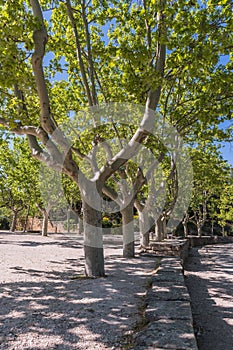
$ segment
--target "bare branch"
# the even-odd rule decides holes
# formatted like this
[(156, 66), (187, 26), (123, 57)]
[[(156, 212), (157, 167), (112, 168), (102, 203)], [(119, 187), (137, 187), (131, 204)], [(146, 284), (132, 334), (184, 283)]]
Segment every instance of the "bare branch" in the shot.
[(115, 131), (117, 135), (120, 146), (123, 148), (123, 144), (121, 139), (120, 136), (119, 132), (117, 128), (116, 123), (115, 124), (113, 120), (111, 117), (112, 124)]
[(85, 68), (82, 56), (82, 51), (77, 28), (73, 14), (73, 10), (70, 3), (70, 0), (66, 0), (66, 3), (68, 15), (73, 28), (75, 38), (76, 46), (76, 51), (79, 64), (81, 73), (82, 79), (87, 96), (89, 106), (93, 106), (94, 104), (91, 94), (88, 82)]
[(62, 170), (62, 164), (63, 163), (59, 164), (53, 160), (51, 156), (42, 149), (39, 145), (36, 137), (32, 135), (27, 135), (28, 140), (30, 149), (31, 149), (31, 153), (33, 158), (38, 160), (38, 161), (42, 162), (54, 170), (57, 171), (61, 172)]
[[(166, 56), (166, 45), (163, 43), (166, 31), (165, 17), (164, 13), (164, 9), (166, 2), (166, 0), (160, 0), (160, 8), (157, 15), (158, 29), (158, 38), (156, 54), (156, 59), (155, 70), (161, 77), (161, 79), (164, 75), (164, 71)], [(150, 109), (155, 110), (158, 104), (160, 98), (162, 86), (161, 88), (161, 84), (156, 90), (149, 89), (148, 97), (146, 103), (146, 107)]]
[(48, 40), (47, 33), (44, 23), (42, 11), (38, 0), (30, 0), (34, 16), (40, 20), (41, 24), (39, 29), (34, 30), (33, 37), (35, 47), (34, 52), (32, 56), (32, 65), (35, 79), (38, 93), (40, 101), (41, 115), (40, 120), (41, 118), (41, 126), (45, 129), (47, 133), (52, 134), (57, 126), (52, 117), (51, 117), (49, 96), (45, 80), (44, 72), (43, 67), (43, 60), (45, 53), (45, 46)]
[[(151, 30), (151, 26), (150, 26), (148, 21), (146, 17), (145, 21), (147, 38), (148, 49), (150, 53), (151, 51), (152, 43)], [(147, 7), (146, 0), (143, 0), (143, 5), (145, 12), (147, 9)], [(152, 64), (152, 59), (151, 62)]]
[(115, 202), (116, 202), (120, 207), (122, 203), (121, 201), (118, 197), (117, 191), (116, 193), (112, 188), (111, 188), (105, 184), (102, 189), (103, 193), (104, 194), (109, 197), (109, 198)]
[(106, 154), (106, 158), (108, 162), (109, 161), (111, 160), (113, 156), (111, 147), (107, 141), (103, 138), (101, 138), (98, 134), (96, 135), (95, 136), (95, 142), (99, 144), (101, 148), (103, 148)]
[[(17, 128), (13, 129), (13, 133), (14, 132), (19, 134), (20, 133), (28, 135), (29, 145), (30, 146), (33, 141), (34, 145), (35, 146), (37, 142), (37, 152), (39, 149), (39, 145), (36, 139), (36, 137), (40, 140), (50, 153), (50, 154), (55, 161), (56, 159), (60, 165), (62, 162), (62, 155), (59, 151), (57, 147), (48, 136), (48, 135), (42, 128), (38, 128), (26, 126), (26, 127), (21, 126), (21, 122), (17, 133)], [(21, 108), (26, 114), (28, 119), (29, 117), (27, 107), (24, 98), (23, 92), (19, 89), (17, 84), (15, 84), (14, 87), (14, 92), (15, 96), (23, 103), (18, 108), (20, 113)], [(35, 154), (43, 152), (42, 148), (40, 151)], [(32, 154), (35, 151), (33, 150)], [(30, 142), (31, 139), (31, 143)]]
[(5, 95), (12, 98), (13, 96), (10, 92), (6, 91), (4, 91), (4, 90), (0, 88), (0, 92)]
[(78, 157), (82, 159), (85, 159), (86, 158), (85, 154), (84, 154), (77, 148), (73, 146), (72, 145), (72, 150), (73, 150), (75, 154), (77, 154)]
[(82, 3), (82, 17), (84, 25), (87, 49), (88, 56), (87, 57), (89, 68), (89, 72), (91, 84), (92, 96), (92, 100), (94, 105), (98, 105), (97, 96), (95, 85), (95, 73), (93, 61), (90, 36), (89, 29), (89, 27), (87, 19), (85, 3), (85, 0), (83, 0)]
[(103, 95), (105, 102), (106, 104), (108, 101), (108, 99), (106, 95), (102, 85), (99, 78), (97, 73), (95, 69), (94, 73), (95, 71), (95, 76), (101, 92)]
[(0, 118), (0, 124), (7, 127), (12, 132), (18, 135), (33, 135), (39, 138), (39, 139), (45, 143), (47, 142), (44, 140), (48, 140), (48, 137), (46, 133), (42, 128), (31, 126), (23, 126), (20, 122), (16, 122), (14, 123), (14, 127), (11, 126), (9, 121), (1, 117)]
[(173, 199), (169, 206), (170, 207), (166, 209), (164, 213), (165, 215), (166, 216), (172, 215), (171, 214), (174, 209), (176, 202), (177, 202), (178, 194), (179, 187), (178, 186), (178, 177), (176, 173), (176, 170), (174, 173), (175, 176), (174, 181), (173, 195)]
[(136, 195), (141, 188), (146, 182), (146, 178), (144, 176), (142, 171), (140, 167), (138, 167), (137, 171), (136, 178), (133, 185), (133, 190), (135, 194)]
[(52, 115), (50, 108), (50, 102), (44, 74), (43, 65), (43, 60), (45, 53), (45, 47), (48, 39), (47, 32), (44, 22), (42, 11), (38, 0), (30, 0), (34, 16), (40, 20), (41, 24), (39, 29), (34, 30), (33, 35), (34, 44), (35, 48), (32, 57), (32, 65), (37, 88), (37, 90), (40, 102), (40, 119), (41, 127), (45, 130), (47, 134), (52, 135), (55, 140), (62, 148), (65, 151), (70, 148), (70, 144), (64, 135), (62, 131), (58, 128), (56, 123)]
[(140, 127), (137, 130), (127, 145), (122, 149), (102, 168), (97, 176), (98, 176), (100, 180), (104, 182), (106, 180), (116, 171), (130, 159), (136, 154), (141, 144), (149, 133), (147, 130), (148, 130), (148, 123), (150, 126), (150, 130), (151, 128), (151, 116), (149, 112), (149, 110), (146, 110), (144, 114), (143, 120)]
[(139, 201), (137, 197), (134, 202), (134, 205), (136, 209), (140, 212), (143, 211), (144, 207), (144, 205), (142, 205), (140, 201)]

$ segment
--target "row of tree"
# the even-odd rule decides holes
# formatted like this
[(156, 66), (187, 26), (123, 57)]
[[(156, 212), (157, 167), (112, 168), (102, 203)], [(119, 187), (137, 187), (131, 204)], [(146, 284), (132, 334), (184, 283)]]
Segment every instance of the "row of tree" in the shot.
[[(0, 177), (1, 209), (1, 216), (6, 218), (11, 224), (10, 230), (14, 232), (21, 222), (20, 228), (25, 232), (28, 228), (28, 218), (43, 217), (42, 235), (47, 235), (49, 215), (53, 212), (52, 220), (59, 219), (59, 215), (66, 221), (68, 211), (72, 210), (76, 216), (76, 221), (82, 221), (82, 211), (80, 205), (81, 197), (77, 187), (67, 178), (49, 170), (31, 157), (29, 147), (26, 139), (17, 137), (11, 138), (8, 134), (8, 138), (2, 138), (1, 147), (0, 165), (1, 171)], [(184, 212), (182, 212), (183, 236), (187, 236), (189, 232), (188, 225), (193, 222), (200, 237), (202, 233), (202, 229), (207, 221), (211, 226), (211, 234), (214, 234), (214, 225), (219, 224), (224, 232), (225, 225), (233, 222), (232, 208), (233, 194), (233, 183), (232, 169), (228, 163), (224, 161), (216, 146), (210, 144), (199, 148), (190, 148), (189, 152), (193, 169), (192, 188), (192, 194), (189, 204)], [(138, 214), (141, 245), (146, 247), (149, 243), (149, 233), (155, 229), (156, 240), (163, 240), (170, 233), (167, 229), (167, 222), (169, 218), (167, 211), (171, 209), (175, 197), (167, 193), (165, 198), (164, 193), (156, 192), (156, 198), (150, 196), (152, 191), (147, 182), (137, 193), (134, 203), (134, 207)], [(114, 226), (112, 216), (107, 213), (103, 213), (103, 217), (109, 217), (110, 227)], [(158, 207), (157, 202), (163, 203), (159, 209), (159, 215), (154, 215), (154, 207)], [(116, 225), (121, 227), (122, 223), (117, 214)], [(160, 178), (156, 173), (156, 179), (163, 183)], [(118, 189), (115, 184), (114, 193)], [(133, 164), (129, 167), (132, 171)], [(166, 186), (170, 187), (167, 180)], [(147, 224), (145, 218), (147, 215)]]
[[(1, 3), (1, 33), (0, 44), (1, 86), (0, 90), (1, 108), (0, 122), (3, 133), (3, 144), (6, 130), (16, 134), (26, 136), (32, 156), (56, 172), (65, 174), (78, 189), (82, 203), (84, 230), (84, 249), (86, 261), (86, 275), (91, 276), (104, 276), (104, 265), (102, 231), (102, 208), (111, 205), (122, 213), (123, 249), (125, 257), (133, 254), (134, 229), (132, 225), (135, 205), (137, 207), (144, 232), (148, 231), (150, 214), (156, 220), (158, 233), (161, 239), (165, 233), (165, 226), (174, 227), (187, 206), (191, 185), (192, 171), (186, 152), (188, 145), (192, 148), (191, 155), (193, 162), (195, 191), (192, 209), (185, 221), (195, 218), (199, 230), (207, 216), (207, 207), (214, 197), (219, 198), (212, 186), (210, 179), (203, 182), (200, 177), (210, 172), (207, 165), (213, 160), (214, 178), (218, 176), (218, 169), (226, 168), (213, 146), (214, 141), (229, 138), (229, 133), (221, 131), (218, 126), (223, 121), (231, 118), (232, 106), (232, 4), (230, 0), (189, 1), (143, 0), (139, 2), (120, 0), (70, 0), (62, 1), (16, 0)], [(143, 157), (138, 151), (143, 147), (149, 151), (149, 156)], [(20, 193), (22, 181), (16, 182), (14, 191)], [(8, 181), (5, 171), (1, 171), (3, 181)], [(148, 158), (153, 160), (148, 167)], [(226, 188), (232, 184), (227, 180)], [(142, 159), (133, 159), (139, 155)]]

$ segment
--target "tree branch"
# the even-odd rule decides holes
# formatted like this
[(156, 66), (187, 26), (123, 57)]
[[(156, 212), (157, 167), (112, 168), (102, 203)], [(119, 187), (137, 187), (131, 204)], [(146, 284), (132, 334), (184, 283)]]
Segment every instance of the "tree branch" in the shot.
[(52, 115), (50, 108), (50, 103), (43, 67), (43, 60), (45, 53), (45, 47), (48, 39), (47, 35), (47, 31), (45, 27), (44, 22), (42, 11), (38, 0), (30, 0), (34, 16), (36, 18), (41, 22), (39, 29), (34, 30), (33, 35), (34, 44), (35, 48), (32, 57), (32, 65), (37, 88), (37, 90), (40, 102), (40, 119), (41, 127), (45, 130), (48, 135), (53, 135), (53, 138), (62, 148), (65, 151), (70, 148), (70, 144), (62, 132), (58, 127)]
[(68, 15), (69, 18), (73, 28), (75, 39), (76, 46), (76, 50), (77, 58), (79, 63), (82, 79), (86, 93), (88, 101), (89, 106), (93, 106), (94, 104), (91, 94), (88, 82), (84, 64), (82, 56), (82, 51), (77, 28), (73, 14), (73, 10), (70, 3), (70, 0), (66, 0), (66, 4)]
[(45, 46), (48, 40), (47, 33), (44, 23), (42, 11), (38, 0), (30, 0), (30, 5), (31, 3), (33, 13), (35, 18), (39, 19), (40, 23), (40, 28), (33, 31), (33, 35), (34, 45), (35, 46), (33, 55), (32, 56), (32, 65), (35, 79), (38, 93), (40, 101), (41, 115), (40, 119), (41, 125), (49, 134), (53, 133), (57, 126), (53, 119), (51, 117), (50, 107), (50, 103), (43, 69), (43, 60), (45, 53)]
[[(158, 73), (161, 78), (164, 76), (164, 71), (166, 56), (166, 45), (163, 43), (166, 32), (165, 16), (164, 11), (166, 0), (160, 0), (159, 2), (160, 4), (160, 8), (157, 15), (158, 29), (158, 40), (157, 44), (156, 57), (155, 72)], [(150, 89), (148, 95), (148, 97), (146, 103), (146, 107), (150, 109), (155, 110), (157, 107), (160, 98), (162, 86), (160, 86), (162, 85), (158, 86), (156, 90)]]
[(95, 85), (95, 73), (93, 61), (92, 53), (90, 36), (88, 23), (86, 13), (85, 0), (82, 0), (82, 17), (84, 25), (85, 31), (86, 42), (87, 48), (87, 53), (88, 53), (87, 57), (89, 68), (89, 72), (91, 84), (92, 96), (92, 100), (94, 105), (97, 105), (98, 103)]
[(103, 193), (104, 194), (109, 197), (109, 198), (115, 202), (120, 206), (122, 205), (122, 204), (121, 200), (119, 200), (117, 192), (116, 192), (111, 188), (105, 184), (102, 189)]

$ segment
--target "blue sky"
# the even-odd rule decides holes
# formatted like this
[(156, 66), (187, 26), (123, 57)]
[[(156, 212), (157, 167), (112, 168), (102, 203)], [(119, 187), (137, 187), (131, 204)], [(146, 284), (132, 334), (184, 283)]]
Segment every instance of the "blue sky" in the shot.
[[(232, 142), (228, 141), (230, 142), (221, 142), (221, 147), (220, 149), (222, 153), (224, 159), (226, 159), (232, 166), (233, 164), (233, 140)], [(224, 121), (226, 122), (222, 123), (221, 127), (223, 130), (228, 128), (231, 125), (233, 125), (233, 121)]]
[(232, 166), (233, 164), (233, 143), (229, 142), (222, 143), (221, 149), (222, 155), (223, 153), (223, 158), (227, 160)]

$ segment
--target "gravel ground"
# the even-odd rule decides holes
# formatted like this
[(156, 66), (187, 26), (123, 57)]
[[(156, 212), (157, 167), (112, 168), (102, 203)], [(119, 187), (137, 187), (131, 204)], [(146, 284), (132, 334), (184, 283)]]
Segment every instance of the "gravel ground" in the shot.
[(16, 350), (59, 349), (65, 350), (104, 349), (125, 349), (132, 340), (132, 335), (135, 324), (141, 319), (139, 311), (146, 291), (146, 287), (156, 263), (156, 259), (138, 257), (128, 260), (121, 258), (121, 241), (119, 237), (114, 237), (114, 243), (111, 239), (105, 238), (106, 278), (94, 279), (87, 279), (83, 277), (84, 265), (82, 241), (81, 237), (70, 237), (59, 235), (52, 235), (48, 237), (20, 234), (16, 235), (0, 233), (0, 259), (1, 263), (0, 286), (0, 349)]
[(233, 350), (233, 244), (227, 244), (223, 245), (218, 245), (208, 246), (201, 248), (192, 248), (189, 258), (185, 267), (186, 284), (190, 293), (192, 310), (197, 341), (199, 350)]

